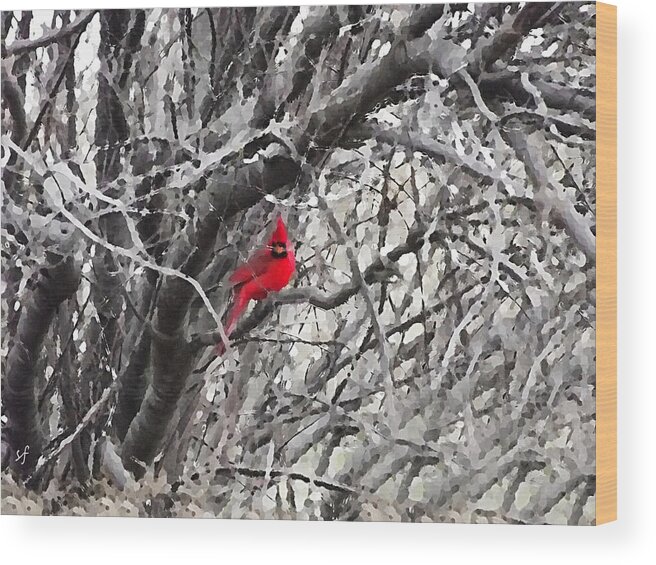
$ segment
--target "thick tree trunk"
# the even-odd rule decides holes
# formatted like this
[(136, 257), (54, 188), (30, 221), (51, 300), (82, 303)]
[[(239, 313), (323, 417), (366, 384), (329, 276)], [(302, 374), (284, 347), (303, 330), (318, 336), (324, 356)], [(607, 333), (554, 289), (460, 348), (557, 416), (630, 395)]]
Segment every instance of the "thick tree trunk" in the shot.
[[(134, 50), (138, 49), (144, 31), (145, 13), (141, 10), (107, 10), (100, 13), (101, 28), (98, 55), (103, 64), (98, 76), (99, 102), (97, 111), (94, 143), (99, 148), (95, 158), (97, 183), (100, 187), (111, 184), (123, 170), (124, 145), (131, 135), (127, 121), (124, 106), (131, 85), (126, 81), (131, 69)], [(94, 272), (97, 282), (93, 287), (95, 304), (98, 311), (102, 346), (99, 350), (103, 355), (101, 367), (116, 367), (120, 354), (122, 329), (118, 324), (124, 308), (123, 285), (124, 281), (120, 262), (112, 251), (101, 248), (94, 259)], [(111, 212), (102, 216), (98, 222), (100, 231), (112, 245), (129, 246), (130, 242), (126, 220), (119, 212)], [(109, 370), (102, 370), (100, 382), (96, 374), (96, 391), (91, 401), (95, 402), (105, 388), (111, 384), (113, 377)], [(105, 192), (113, 198), (121, 198), (123, 189), (113, 187)], [(121, 394), (132, 391), (129, 384)], [(127, 372), (127, 378), (133, 376), (134, 372)]]
[[(153, 377), (139, 412), (131, 423), (122, 448), (122, 457), (125, 467), (137, 473), (153, 461), (160, 447), (181, 392), (191, 369), (192, 350), (186, 341), (184, 321), (190, 304), (196, 291), (189, 283), (178, 277), (166, 277), (158, 296), (153, 324), (155, 332), (151, 339), (151, 358)], [(180, 266), (180, 271), (189, 277), (196, 277), (207, 263), (213, 250), (218, 230), (223, 223), (260, 200), (263, 196), (293, 182), (298, 176), (299, 168), (293, 160), (281, 156), (266, 161), (243, 165), (234, 170), (217, 173), (210, 188), (214, 195), (212, 207), (195, 230), (195, 245), (192, 251), (187, 245), (179, 245), (175, 263)]]
[(34, 468), (42, 452), (44, 437), (42, 427), (38, 417), (37, 398), (35, 388), (37, 363), (45, 337), (59, 305), (74, 294), (79, 283), (80, 273), (73, 259), (68, 257), (44, 272), (28, 300), (24, 303), (14, 344), (8, 355), (6, 380), (3, 389), (3, 397), (9, 422), (8, 427), (10, 442), (13, 453), (12, 466), (20, 476), (27, 477)]

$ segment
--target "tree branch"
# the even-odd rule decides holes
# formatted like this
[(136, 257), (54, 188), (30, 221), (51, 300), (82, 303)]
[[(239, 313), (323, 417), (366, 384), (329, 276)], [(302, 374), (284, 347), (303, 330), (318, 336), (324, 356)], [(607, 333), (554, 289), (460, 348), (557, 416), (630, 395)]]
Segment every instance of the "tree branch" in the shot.
[[(530, 81), (541, 95), (548, 107), (559, 110), (575, 111), (589, 120), (596, 120), (596, 101), (594, 93), (583, 89), (545, 81), (536, 77)], [(485, 99), (497, 98), (505, 92), (522, 104), (528, 101), (530, 95), (526, 90), (519, 75), (514, 72), (501, 71), (490, 73), (482, 73), (479, 78), (478, 86)]]
[[(533, 198), (537, 208), (551, 215), (556, 224), (564, 226), (566, 231), (593, 264), (596, 259), (596, 245), (589, 221), (578, 213), (571, 202), (562, 195), (562, 187), (556, 187), (542, 159), (538, 156), (533, 147), (528, 146), (526, 135), (516, 130), (503, 130), (520, 158), (525, 162), (527, 172), (531, 178), (536, 191)], [(434, 158), (445, 159), (457, 167), (461, 167), (477, 177), (481, 177), (495, 182), (500, 180), (510, 185), (514, 185), (518, 182), (510, 178), (504, 170), (489, 167), (481, 161), (477, 160), (474, 156), (460, 155), (450, 146), (421, 134), (403, 135), (396, 129), (367, 126), (356, 129), (358, 137), (368, 132), (380, 141), (395, 145), (405, 145), (414, 150), (422, 152)]]
[(339, 484), (305, 474), (293, 471), (256, 469), (245, 467), (234, 467), (220, 467), (215, 470), (215, 476), (228, 476), (241, 475), (252, 478), (264, 478), (269, 477), (273, 479), (281, 478), (288, 479), (297, 480), (323, 488), (327, 490), (357, 496), (360, 492), (348, 486)]
[[(518, 130), (510, 129), (505, 134), (511, 145), (525, 165), (526, 171), (534, 187), (534, 200), (538, 208), (543, 214), (551, 215), (558, 225), (562, 225), (567, 233), (584, 253), (592, 265), (596, 263), (596, 239), (591, 229), (592, 225), (588, 219), (577, 212), (572, 203), (565, 197), (563, 187), (557, 185), (538, 152), (531, 142), (531, 138)], [(543, 146), (543, 142), (538, 142), (539, 146)]]
[[(29, 147), (36, 136), (46, 113), (52, 104), (55, 98), (61, 84), (66, 74), (67, 69), (73, 61), (75, 51), (84, 32), (83, 27), (69, 49), (66, 58), (63, 63), (60, 71), (55, 83), (49, 93), (48, 98), (42, 106), (38, 115), (29, 133), (22, 146), (24, 151)], [(85, 27), (91, 19), (90, 18), (84, 22)]]
[(39, 38), (33, 40), (27, 39), (14, 41), (9, 45), (3, 48), (3, 57), (16, 56), (59, 41), (75, 33), (80, 30), (84, 30), (99, 10), (92, 10), (81, 15), (73, 22), (57, 30), (49, 31)]
[(559, 4), (552, 2), (529, 2), (513, 17), (508, 17), (494, 35), (489, 38), (479, 40), (475, 48), (468, 56), (469, 64), (468, 68), (473, 76), (477, 78), (481, 72), (490, 70), (493, 65), (506, 53), (517, 46), (524, 37), (547, 15), (553, 13), (553, 9), (559, 9)]
[(362, 295), (378, 341), (380, 360), (380, 365), (385, 393), (384, 401), (389, 427), (394, 432), (398, 431), (397, 412), (395, 402), (394, 381), (391, 367), (387, 341), (385, 337), (385, 329), (377, 312), (374, 300), (365, 281), (364, 275), (360, 270), (357, 259), (351, 247), (347, 242), (342, 229), (333, 213), (329, 208), (324, 198), (319, 197), (319, 207), (327, 217), (328, 223), (334, 233), (338, 243), (345, 248), (350, 267), (353, 284)]
[[(306, 303), (326, 311), (336, 308), (344, 304), (351, 298), (357, 294), (360, 287), (353, 282), (332, 293), (323, 292), (313, 287), (304, 287), (285, 290), (258, 305), (250, 315), (239, 325), (234, 333), (233, 343), (239, 342), (243, 338), (248, 341), (247, 332), (258, 326), (267, 316), (273, 312), (275, 305), (283, 304)], [(386, 280), (390, 265), (398, 261), (400, 257), (415, 252), (421, 248), (424, 240), (426, 227), (422, 226), (416, 226), (409, 232), (406, 242), (394, 248), (386, 256), (381, 255), (368, 266), (361, 274), (365, 285), (369, 285)], [(194, 349), (207, 345), (213, 345), (221, 338), (216, 332), (194, 335), (190, 339), (190, 346)], [(437, 240), (442, 234), (432, 233), (429, 237), (430, 241)]]

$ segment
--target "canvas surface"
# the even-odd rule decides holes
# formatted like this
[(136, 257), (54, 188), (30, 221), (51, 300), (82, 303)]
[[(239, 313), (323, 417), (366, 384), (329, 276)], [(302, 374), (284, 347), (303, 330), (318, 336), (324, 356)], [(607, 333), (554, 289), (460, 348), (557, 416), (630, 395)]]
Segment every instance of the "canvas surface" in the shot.
[(13, 12), (2, 13), (2, 513), (11, 514), (348, 520), (585, 525), (595, 522), (595, 7), (594, 3), (535, 3)]

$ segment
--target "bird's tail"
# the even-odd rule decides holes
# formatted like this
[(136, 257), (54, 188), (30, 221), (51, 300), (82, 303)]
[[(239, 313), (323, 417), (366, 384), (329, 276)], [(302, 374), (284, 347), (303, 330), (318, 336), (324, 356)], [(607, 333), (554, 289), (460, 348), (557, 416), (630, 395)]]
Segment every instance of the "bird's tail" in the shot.
[[(241, 293), (237, 293), (229, 310), (227, 317), (227, 321), (224, 327), (225, 333), (228, 338), (234, 330), (238, 320), (246, 308), (248, 301), (243, 299)], [(224, 354), (226, 349), (226, 345), (222, 338), (216, 346), (216, 354), (219, 356)]]

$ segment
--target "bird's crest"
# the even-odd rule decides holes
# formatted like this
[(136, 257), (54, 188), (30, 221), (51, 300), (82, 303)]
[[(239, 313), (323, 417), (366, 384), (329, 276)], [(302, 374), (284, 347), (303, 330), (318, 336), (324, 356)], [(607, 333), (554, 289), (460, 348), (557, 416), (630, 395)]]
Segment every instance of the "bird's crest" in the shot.
[(281, 216), (278, 216), (277, 220), (276, 227), (271, 237), (271, 242), (280, 242), (285, 243), (288, 241), (288, 237), (286, 227), (283, 221)]

